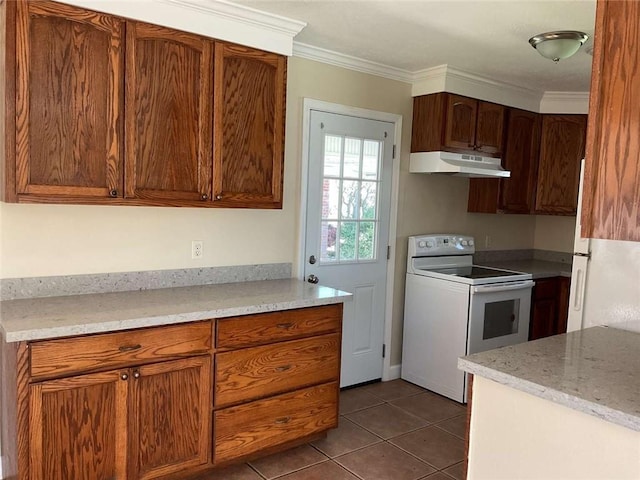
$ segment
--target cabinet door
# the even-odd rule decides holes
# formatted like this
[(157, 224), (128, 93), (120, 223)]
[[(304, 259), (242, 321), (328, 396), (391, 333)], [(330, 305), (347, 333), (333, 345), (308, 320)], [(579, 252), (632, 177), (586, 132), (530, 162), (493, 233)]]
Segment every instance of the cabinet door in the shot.
[(153, 25), (130, 21), (127, 25), (127, 61), (126, 128), (127, 135), (126, 194), (127, 198), (158, 199), (169, 201), (207, 201), (211, 195), (212, 161), (212, 82), (213, 42), (203, 37)]
[(456, 95), (448, 95), (448, 98), (444, 142), (444, 146), (458, 149), (473, 150), (475, 146), (475, 135), (477, 116), (478, 101), (470, 98)]
[(475, 137), (475, 149), (483, 154), (490, 156), (500, 157), (503, 149), (503, 141), (504, 123), (505, 107), (497, 104), (479, 101), (478, 103), (477, 118)]
[(129, 382), (123, 380), (119, 371), (106, 372), (43, 382), (33, 384), (30, 388), (29, 447), (30, 480), (100, 479), (126, 479), (127, 432), (127, 395)]
[(638, 39), (640, 35), (640, 2), (626, 1), (598, 1), (597, 5), (589, 119), (589, 132), (582, 213), (582, 233), (584, 237), (640, 241), (640, 147), (638, 134), (640, 119), (640, 68), (640, 51)]
[(207, 463), (210, 457), (210, 434), (212, 401), (211, 356), (200, 356), (181, 360), (148, 365), (133, 369), (131, 385), (131, 425), (130, 444), (128, 450), (130, 457), (130, 477), (136, 479), (147, 479), (156, 478)]
[(261, 208), (282, 208), (282, 201), (285, 83), (285, 57), (241, 46), (219, 43), (216, 47), (214, 129), (215, 133), (214, 200), (220, 206), (231, 206)]
[(17, 2), (16, 74), (16, 189), (19, 195), (29, 195), (33, 199), (45, 200), (49, 196), (108, 198), (122, 196), (122, 123), (120, 118), (123, 99), (123, 53), (122, 42), (123, 22), (118, 18), (52, 2)]
[(517, 109), (509, 109), (507, 125), (507, 135), (502, 163), (503, 167), (511, 172), (511, 177), (500, 180), (500, 189), (499, 208), (506, 213), (530, 213), (533, 209), (535, 193), (539, 140), (540, 131), (539, 126), (539, 114)]
[(543, 115), (542, 124), (537, 190), (535, 212), (545, 214), (554, 214), (575, 215), (577, 211), (577, 202), (579, 183), (580, 163), (584, 155), (584, 151), (586, 127), (586, 115)]

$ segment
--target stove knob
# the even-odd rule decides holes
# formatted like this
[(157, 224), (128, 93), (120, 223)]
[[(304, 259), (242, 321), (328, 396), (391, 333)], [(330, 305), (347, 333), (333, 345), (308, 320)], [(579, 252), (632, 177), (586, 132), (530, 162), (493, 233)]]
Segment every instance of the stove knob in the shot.
[(426, 245), (428, 249), (429, 248), (432, 248), (434, 245), (433, 241), (427, 241)]
[(418, 242), (418, 247), (420, 248), (424, 248), (426, 246), (426, 242), (422, 240)]
[(466, 240), (462, 240), (461, 243), (462, 246), (466, 246), (468, 245), (468, 241)]
[(469, 246), (474, 246), (474, 240), (469, 240), (468, 243)]

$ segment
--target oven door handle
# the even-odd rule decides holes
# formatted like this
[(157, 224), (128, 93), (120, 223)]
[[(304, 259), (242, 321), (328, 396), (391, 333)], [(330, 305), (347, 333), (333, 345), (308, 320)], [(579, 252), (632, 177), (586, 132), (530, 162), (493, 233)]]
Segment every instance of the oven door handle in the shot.
[(491, 285), (485, 285), (472, 287), (472, 293), (495, 293), (499, 292), (532, 288), (535, 283), (531, 280), (526, 281), (495, 284)]

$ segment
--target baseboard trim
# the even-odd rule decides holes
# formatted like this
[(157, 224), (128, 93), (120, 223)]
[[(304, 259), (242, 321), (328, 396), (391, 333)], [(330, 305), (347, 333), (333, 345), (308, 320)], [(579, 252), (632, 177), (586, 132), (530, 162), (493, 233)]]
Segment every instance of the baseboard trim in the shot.
[(388, 370), (383, 376), (382, 381), (388, 381), (398, 379), (401, 377), (401, 364), (397, 364), (395, 365), (391, 365)]

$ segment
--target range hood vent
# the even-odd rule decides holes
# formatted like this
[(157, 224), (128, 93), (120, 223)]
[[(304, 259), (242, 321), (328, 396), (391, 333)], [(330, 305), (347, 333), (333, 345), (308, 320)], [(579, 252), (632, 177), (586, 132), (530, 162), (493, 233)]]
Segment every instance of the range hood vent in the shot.
[(410, 173), (444, 174), (476, 178), (485, 178), (489, 177), (498, 178), (510, 177), (510, 172), (501, 168), (501, 159), (468, 154), (463, 154), (440, 151), (434, 151), (430, 152), (419, 152), (410, 154)]

